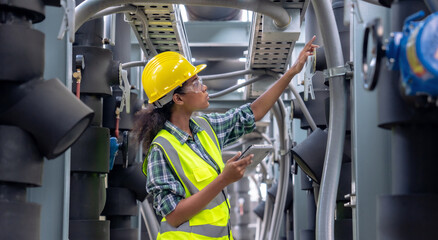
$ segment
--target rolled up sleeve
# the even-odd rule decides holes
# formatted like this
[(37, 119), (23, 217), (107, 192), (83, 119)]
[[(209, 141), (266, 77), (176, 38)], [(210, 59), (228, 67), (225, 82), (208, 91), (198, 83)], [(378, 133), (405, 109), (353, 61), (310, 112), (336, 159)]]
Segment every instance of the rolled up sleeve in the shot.
[(213, 113), (204, 115), (211, 125), (217, 136), (220, 144), (221, 149), (225, 146), (234, 142), (239, 138), (245, 134), (252, 132), (255, 128), (255, 122), (254, 115), (252, 111), (249, 103), (240, 107), (231, 109), (224, 113)]

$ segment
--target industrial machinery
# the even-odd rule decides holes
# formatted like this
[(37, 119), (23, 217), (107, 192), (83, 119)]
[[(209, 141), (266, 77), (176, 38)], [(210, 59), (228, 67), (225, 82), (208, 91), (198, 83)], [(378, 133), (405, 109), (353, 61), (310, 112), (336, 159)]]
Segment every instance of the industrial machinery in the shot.
[(151, 197), (146, 191), (142, 165), (147, 153), (136, 141), (133, 133), (135, 113), (147, 106), (147, 99), (140, 81), (143, 68), (150, 59), (163, 51), (176, 51), (196, 65), (206, 63), (208, 67), (199, 74), (209, 91), (210, 107), (199, 114), (224, 111), (251, 102), (259, 96), (293, 64), (304, 44), (314, 36), (319, 47), (308, 60), (302, 72), (297, 74), (266, 116), (256, 123), (256, 130), (222, 149), (222, 158), (226, 160), (253, 144), (267, 145), (273, 151), (239, 181), (227, 187), (233, 236), (237, 240), (255, 239), (336, 240), (379, 240), (434, 239), (438, 218), (438, 185), (434, 183), (437, 170), (438, 98), (438, 3), (434, 0), (226, 0), (222, 1), (158, 0), (7, 0), (0, 3), (0, 240), (119, 240), (137, 240), (156, 239), (162, 219), (154, 211)]

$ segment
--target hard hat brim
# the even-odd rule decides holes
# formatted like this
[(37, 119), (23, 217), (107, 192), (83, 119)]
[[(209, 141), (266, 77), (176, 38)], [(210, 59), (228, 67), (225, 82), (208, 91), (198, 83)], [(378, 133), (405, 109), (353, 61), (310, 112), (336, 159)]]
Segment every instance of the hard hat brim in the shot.
[[(152, 102), (150, 98), (149, 100), (149, 104), (153, 104), (152, 103), (157, 101), (165, 96), (169, 93), (176, 89), (176, 88), (181, 87), (184, 83), (185, 82), (195, 75), (197, 74), (206, 68), (208, 66), (206, 64), (202, 64), (195, 66), (195, 67), (194, 71), (189, 73), (188, 78), (183, 81), (179, 84), (175, 86), (167, 92), (167, 90), (163, 97), (162, 97), (158, 99), (154, 99)], [(163, 105), (167, 103), (166, 101), (166, 103), (162, 103)]]
[(202, 64), (198, 65), (195, 67), (196, 69), (194, 73), (195, 74), (197, 74), (207, 67), (207, 65), (205, 64)]

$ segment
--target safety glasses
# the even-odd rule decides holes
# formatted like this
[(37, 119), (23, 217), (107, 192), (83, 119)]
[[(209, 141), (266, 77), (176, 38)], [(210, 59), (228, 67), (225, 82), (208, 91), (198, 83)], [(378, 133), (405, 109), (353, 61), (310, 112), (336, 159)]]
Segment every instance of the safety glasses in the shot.
[(191, 84), (184, 87), (184, 92), (187, 93), (193, 92), (194, 93), (198, 93), (203, 91), (203, 86), (204, 86), (201, 78), (199, 77), (197, 77)]

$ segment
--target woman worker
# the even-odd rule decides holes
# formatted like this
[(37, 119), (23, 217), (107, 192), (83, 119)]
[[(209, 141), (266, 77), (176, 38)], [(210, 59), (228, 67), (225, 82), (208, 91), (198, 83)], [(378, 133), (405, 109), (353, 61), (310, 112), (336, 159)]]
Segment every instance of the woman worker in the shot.
[(228, 111), (222, 114), (217, 113), (207, 114), (200, 117), (191, 117), (194, 111), (201, 111), (209, 107), (207, 88), (197, 74), (204, 69), (206, 65), (193, 66), (180, 53), (164, 52), (157, 55), (148, 62), (142, 74), (142, 84), (152, 106), (139, 112), (136, 121), (135, 131), (144, 148), (149, 150), (143, 165), (143, 171), (147, 177), (146, 190), (153, 195), (155, 212), (162, 216), (159, 239), (232, 239), (230, 220), (230, 208), (225, 191), (225, 187), (243, 177), (246, 168), (251, 162), (251, 155), (238, 160), (240, 152), (224, 163), (221, 156), (221, 149), (255, 128), (255, 122), (263, 118), (283, 92), (293, 77), (302, 70), (308, 56), (312, 55), (317, 45), (312, 44), (316, 37), (313, 37), (304, 47), (296, 61), (289, 70), (265, 92), (253, 102)]

